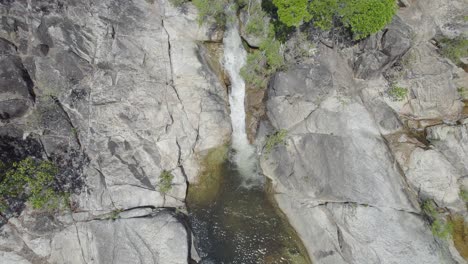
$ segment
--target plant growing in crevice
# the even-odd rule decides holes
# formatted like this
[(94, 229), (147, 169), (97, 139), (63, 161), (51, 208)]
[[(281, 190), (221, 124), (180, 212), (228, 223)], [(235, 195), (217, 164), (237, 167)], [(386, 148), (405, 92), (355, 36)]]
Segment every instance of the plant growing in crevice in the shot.
[(396, 84), (392, 84), (390, 88), (387, 92), (391, 99), (395, 101), (402, 101), (407, 97), (408, 93), (408, 89), (397, 85)]
[(160, 175), (159, 180), (159, 191), (163, 194), (167, 194), (172, 188), (172, 182), (174, 178), (174, 176), (168, 171), (164, 170)]
[(422, 208), (423, 212), (429, 220), (431, 225), (431, 230), (434, 236), (442, 239), (446, 239), (453, 234), (453, 223), (445, 218), (444, 216), (439, 213), (434, 202), (430, 200), (426, 200), (423, 204)]
[(463, 38), (461, 37), (457, 37), (459, 38), (452, 39), (444, 38), (438, 41), (438, 45), (440, 46), (440, 51), (443, 56), (448, 58), (449, 59), (454, 63), (459, 66), (463, 65), (462, 64), (461, 59), (467, 57), (468, 57), (468, 39)]
[(114, 209), (110, 214), (109, 219), (114, 221), (120, 218), (120, 213), (124, 211), (121, 209)]
[(275, 133), (268, 136), (267, 136), (264, 147), (265, 153), (266, 154), (268, 155), (274, 147), (281, 144), (285, 144), (285, 139), (287, 135), (287, 130), (283, 129), (280, 130), (275, 132)]

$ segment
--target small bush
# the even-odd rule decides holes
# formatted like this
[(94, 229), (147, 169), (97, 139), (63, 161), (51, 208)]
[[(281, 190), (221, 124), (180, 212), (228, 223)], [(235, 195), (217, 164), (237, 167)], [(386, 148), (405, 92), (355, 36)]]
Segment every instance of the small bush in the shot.
[(268, 32), (268, 27), (267, 27), (265, 22), (267, 15), (263, 10), (260, 3), (256, 1), (251, 1), (250, 5), (246, 6), (249, 17), (248, 18), (245, 29), (246, 33), (261, 37), (266, 35)]
[(450, 39), (446, 38), (439, 41), (439, 44), (441, 48), (441, 54), (449, 59), (454, 63), (460, 66), (462, 63), (460, 60), (461, 58), (468, 57), (468, 39), (458, 38), (454, 39)]
[(390, 23), (396, 11), (396, 0), (345, 0), (343, 5), (338, 12), (344, 25), (350, 27), (354, 40), (359, 40), (379, 31), (389, 23)]
[(269, 154), (274, 147), (280, 144), (284, 144), (286, 136), (287, 136), (287, 130), (283, 129), (281, 129), (273, 134), (268, 136), (266, 140), (264, 148), (265, 150), (265, 154)]
[(282, 47), (281, 43), (277, 40), (273, 38), (274, 30), (270, 27), (270, 33), (268, 38), (263, 41), (260, 45), (259, 49), (249, 54), (248, 53), (246, 64), (241, 70), (240, 73), (248, 85), (254, 88), (266, 88), (270, 75), (274, 73), (278, 70), (284, 67), (285, 62), (284, 60)]
[(198, 17), (198, 21), (200, 25), (207, 20), (213, 19), (215, 23), (219, 26), (224, 26), (226, 22), (226, 18), (224, 10), (229, 1), (225, 0), (218, 0), (214, 1), (210, 0), (194, 0), (192, 1), (199, 13)]
[(387, 92), (390, 97), (395, 101), (401, 101), (405, 99), (408, 93), (408, 89), (396, 85), (392, 85), (392, 86)]
[(312, 17), (308, 10), (308, 0), (273, 0), (274, 5), (277, 7), (277, 13), (280, 21), (284, 23), (285, 25), (298, 27), (304, 22), (308, 22)]
[(439, 214), (433, 201), (428, 200), (423, 203), (422, 209), (425, 215), (429, 218), (431, 225), (431, 230), (434, 236), (442, 239), (446, 239), (447, 238), (453, 234), (453, 223), (450, 221), (446, 220), (443, 216)]
[(48, 161), (37, 162), (31, 158), (27, 158), (21, 161), (13, 163), (9, 169), (3, 170), (4, 172), (0, 180), (0, 204), (4, 212), (8, 207), (8, 200), (12, 199), (21, 200), (25, 199), (32, 204), (33, 208), (38, 209), (44, 208), (46, 205), (50, 208), (57, 208), (62, 196), (54, 188), (54, 180), (58, 170), (55, 165)]
[(431, 230), (434, 236), (438, 237), (442, 239), (446, 239), (452, 235), (453, 233), (453, 225), (450, 221), (439, 219), (437, 219), (433, 221), (431, 225)]
[(169, 192), (172, 188), (172, 181), (174, 178), (174, 176), (168, 171), (164, 170), (160, 175), (159, 184), (159, 191), (163, 194), (165, 194)]

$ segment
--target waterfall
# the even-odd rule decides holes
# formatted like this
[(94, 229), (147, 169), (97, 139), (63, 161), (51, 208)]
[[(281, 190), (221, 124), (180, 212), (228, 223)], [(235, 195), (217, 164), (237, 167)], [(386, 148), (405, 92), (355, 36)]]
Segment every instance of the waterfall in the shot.
[[(237, 17), (236, 19), (226, 19), (228, 20), (223, 41), (224, 47), (224, 66), (230, 78), (231, 86), (229, 97), (231, 112), (230, 116), (233, 130), (232, 133), (232, 147), (235, 152), (233, 158), (234, 164), (236, 165), (239, 172), (244, 179), (251, 181), (257, 179), (255, 171), (256, 165), (255, 148), (249, 142), (247, 137), (245, 125), (246, 121), (245, 108), (244, 102), (245, 96), (245, 83), (240, 74), (240, 69), (245, 65), (247, 54), (243, 47), (241, 38), (239, 34)], [(231, 18), (236, 18), (235, 13), (231, 12)]]

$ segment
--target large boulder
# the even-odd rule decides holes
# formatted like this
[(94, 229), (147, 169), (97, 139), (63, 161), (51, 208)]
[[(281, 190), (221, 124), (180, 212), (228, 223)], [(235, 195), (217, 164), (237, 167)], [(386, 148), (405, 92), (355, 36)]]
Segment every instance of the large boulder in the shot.
[[(445, 247), (435, 243), (428, 226), (420, 215), (416, 193), (408, 183), (381, 132), (392, 132), (401, 129), (401, 123), (388, 107), (375, 116), (369, 111), (379, 106), (383, 101), (363, 103), (360, 90), (369, 85), (353, 78), (353, 71), (339, 54), (327, 49), (321, 49), (317, 64), (294, 67), (283, 73), (276, 74), (268, 90), (267, 114), (271, 122), (262, 126), (259, 137), (284, 129), (288, 131), (283, 143), (264, 153), (260, 163), (263, 173), (272, 180), (276, 199), (303, 241), (314, 263), (440, 263), (441, 259), (447, 263), (454, 263)], [(395, 121), (379, 122), (389, 116)]]
[(116, 217), (105, 219), (91, 219), (87, 221), (74, 221), (67, 225), (62, 222), (53, 221), (48, 215), (40, 214), (32, 218), (25, 215), (1, 228), (0, 245), (2, 251), (0, 255), (0, 262), (6, 264), (26, 263), (30, 264), (41, 263), (68, 263), (72, 264), (97, 263), (156, 263), (183, 264), (187, 263), (190, 257), (190, 235), (183, 224), (172, 214), (166, 211), (155, 211), (155, 212), (133, 218), (120, 218)]

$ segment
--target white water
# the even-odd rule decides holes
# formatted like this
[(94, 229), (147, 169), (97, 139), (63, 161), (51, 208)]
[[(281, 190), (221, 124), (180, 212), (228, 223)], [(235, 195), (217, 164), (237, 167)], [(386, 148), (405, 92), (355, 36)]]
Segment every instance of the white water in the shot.
[(224, 66), (230, 77), (231, 85), (229, 99), (231, 111), (231, 121), (233, 130), (232, 135), (232, 147), (235, 151), (233, 160), (237, 167), (240, 174), (247, 180), (251, 181), (257, 178), (255, 170), (256, 166), (255, 148), (249, 144), (245, 127), (245, 107), (244, 103), (245, 95), (245, 83), (243, 79), (240, 75), (240, 69), (245, 65), (247, 54), (243, 47), (239, 32), (237, 19), (228, 19), (227, 25), (223, 41), (224, 47)]

